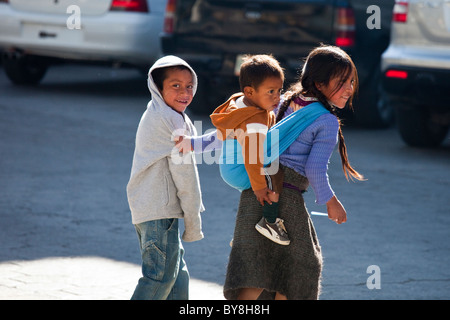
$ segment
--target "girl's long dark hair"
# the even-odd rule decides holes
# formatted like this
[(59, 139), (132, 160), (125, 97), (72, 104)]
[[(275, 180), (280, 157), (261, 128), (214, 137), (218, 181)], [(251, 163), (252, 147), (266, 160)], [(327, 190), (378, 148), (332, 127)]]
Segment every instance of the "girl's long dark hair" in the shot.
[[(354, 91), (348, 102), (348, 106), (353, 110), (352, 99), (358, 88), (358, 77), (356, 68), (352, 60), (348, 54), (340, 48), (333, 46), (320, 46), (312, 51), (308, 56), (302, 70), (299, 81), (293, 84), (284, 96), (285, 99), (277, 114), (277, 122), (281, 120), (291, 101), (301, 94), (305, 96), (315, 97), (333, 114), (337, 117), (335, 108), (330, 104), (328, 100), (317, 87), (316, 84), (328, 85), (331, 79), (339, 78), (339, 83), (334, 92), (338, 91), (349, 78), (353, 78), (354, 82)], [(341, 128), (341, 123), (338, 117), (339, 124), (338, 137), (339, 144), (338, 146), (343, 170), (347, 180), (350, 178), (364, 181), (364, 177), (351, 166), (347, 154), (347, 150), (343, 134)]]

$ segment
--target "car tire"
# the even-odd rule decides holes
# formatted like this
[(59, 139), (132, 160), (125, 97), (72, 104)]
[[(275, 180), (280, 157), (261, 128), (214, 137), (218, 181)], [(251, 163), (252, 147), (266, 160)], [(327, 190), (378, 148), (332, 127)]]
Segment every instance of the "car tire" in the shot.
[(36, 85), (42, 80), (46, 73), (48, 66), (46, 62), (42, 59), (38, 57), (25, 55), (8, 54), (3, 56), (3, 67), (8, 77), (14, 84), (21, 85)]
[(449, 126), (439, 124), (433, 121), (431, 114), (425, 106), (419, 106), (416, 108), (406, 108), (401, 106), (396, 108), (397, 118), (397, 124), (399, 132), (402, 138), (408, 145), (416, 147), (435, 147), (441, 144), (447, 136)]

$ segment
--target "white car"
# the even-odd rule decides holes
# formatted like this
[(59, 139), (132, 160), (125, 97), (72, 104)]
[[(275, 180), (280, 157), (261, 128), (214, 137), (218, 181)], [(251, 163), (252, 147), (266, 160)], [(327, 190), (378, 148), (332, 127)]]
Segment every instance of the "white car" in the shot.
[(17, 84), (36, 84), (44, 77), (47, 68), (55, 58), (84, 61), (106, 62), (113, 64), (122, 64), (135, 66), (141, 68), (147, 68), (161, 55), (160, 44), (160, 35), (162, 31), (167, 0), (0, 0), (0, 51), (3, 50), (3, 66), (10, 80)]
[(450, 0), (397, 0), (393, 12), (393, 20), (391, 28), (391, 41), (389, 46), (382, 56), (381, 66), (383, 77), (383, 88), (396, 111), (398, 128), (403, 139), (407, 144), (414, 146), (437, 146), (447, 137), (450, 121)]

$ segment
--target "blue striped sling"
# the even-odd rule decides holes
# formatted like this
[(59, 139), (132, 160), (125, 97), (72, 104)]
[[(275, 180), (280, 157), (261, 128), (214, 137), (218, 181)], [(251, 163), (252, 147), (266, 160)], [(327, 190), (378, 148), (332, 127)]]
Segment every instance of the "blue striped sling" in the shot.
[[(264, 167), (270, 174), (270, 170), (278, 170), (278, 158), (297, 138), (300, 134), (320, 116), (330, 112), (319, 102), (314, 102), (292, 113), (273, 126), (268, 130), (266, 138), (264, 142)], [(251, 188), (249, 177), (245, 169), (242, 153), (242, 146), (238, 143), (236, 139), (228, 139), (223, 142), (222, 151), (219, 164), (220, 172), (223, 180), (232, 187), (240, 191)]]

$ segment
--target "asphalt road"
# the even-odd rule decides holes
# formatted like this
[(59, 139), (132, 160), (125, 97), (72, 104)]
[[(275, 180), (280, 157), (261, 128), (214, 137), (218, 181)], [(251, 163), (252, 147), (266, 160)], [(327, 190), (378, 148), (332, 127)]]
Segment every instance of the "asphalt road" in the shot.
[[(125, 190), (130, 171), (137, 125), (150, 97), (145, 77), (132, 70), (116, 70), (107, 68), (63, 66), (51, 68), (41, 85), (34, 87), (17, 87), (11, 84), (0, 68), (0, 270), (4, 270), (0, 279), (0, 299), (29, 298), (63, 298), (67, 296), (46, 295), (50, 283), (64, 283), (62, 270), (69, 264), (77, 270), (71, 277), (79, 281), (78, 287), (92, 286), (96, 275), (105, 272), (105, 262), (118, 268), (108, 269), (114, 279), (108, 286), (128, 288), (115, 295), (101, 295), (108, 290), (107, 284), (95, 283), (97, 289), (75, 298), (98, 298), (127, 299), (137, 281), (138, 274), (130, 273), (139, 269), (140, 261), (137, 239), (131, 221)], [(344, 130), (351, 163), (369, 179), (364, 182), (347, 182), (343, 176), (337, 150), (331, 160), (329, 174), (333, 188), (348, 211), (348, 222), (340, 226), (321, 216), (312, 216), (323, 251), (324, 265), (321, 299), (450, 299), (450, 239), (449, 235), (450, 217), (450, 138), (439, 149), (416, 149), (408, 147), (401, 141), (395, 129), (373, 130), (348, 126)], [(221, 296), (239, 196), (238, 192), (228, 187), (220, 178), (217, 165), (211, 164), (211, 157), (199, 157), (199, 169), (206, 211), (203, 215), (205, 239), (195, 243), (185, 243), (186, 258), (192, 279), (199, 280), (195, 290), (214, 293), (205, 296), (213, 298)], [(326, 212), (326, 207), (314, 205), (314, 195), (311, 190), (305, 194), (309, 211)], [(46, 273), (23, 276), (33, 262), (45, 264)], [(202, 133), (211, 126), (207, 117), (190, 114)], [(80, 270), (72, 266), (77, 261), (84, 263)], [(24, 294), (31, 284), (35, 291)]]

